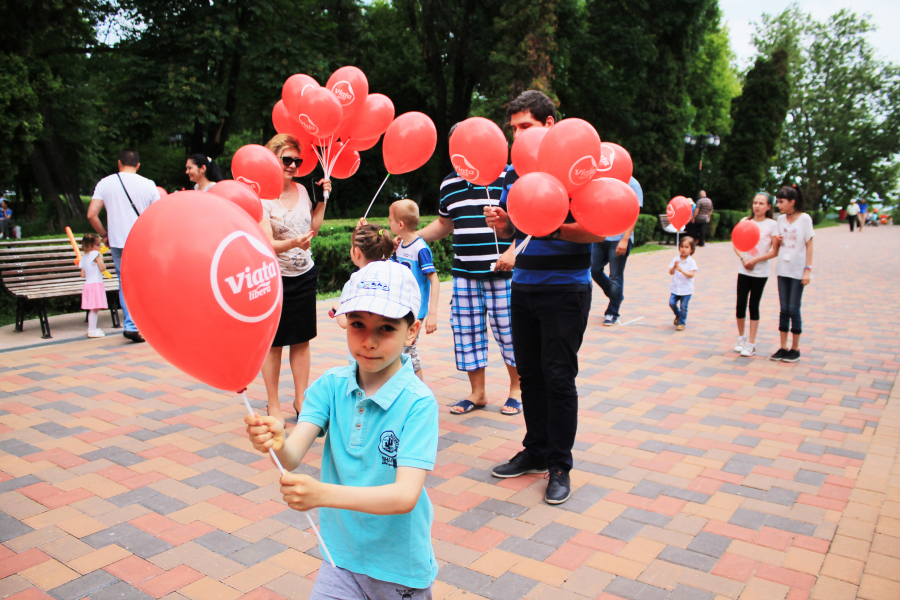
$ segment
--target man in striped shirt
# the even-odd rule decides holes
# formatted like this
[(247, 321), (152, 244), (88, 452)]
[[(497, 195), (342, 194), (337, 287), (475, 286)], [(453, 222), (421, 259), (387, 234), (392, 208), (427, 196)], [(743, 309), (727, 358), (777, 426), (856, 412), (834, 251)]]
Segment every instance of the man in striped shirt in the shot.
[(453, 172), (442, 181), (439, 218), (417, 233), (427, 244), (453, 234), (454, 259), (452, 264), (453, 288), (451, 303), (451, 320), (457, 369), (468, 374), (472, 391), (468, 397), (451, 407), (452, 414), (462, 414), (484, 407), (487, 403), (485, 384), (488, 343), (487, 330), (489, 322), (507, 368), (510, 379), (509, 396), (501, 411), (505, 416), (521, 413), (521, 394), (512, 341), (510, 319), (510, 277), (514, 262), (509, 239), (498, 241), (485, 221), (484, 206), (498, 205), (504, 176), (487, 187), (470, 184)]

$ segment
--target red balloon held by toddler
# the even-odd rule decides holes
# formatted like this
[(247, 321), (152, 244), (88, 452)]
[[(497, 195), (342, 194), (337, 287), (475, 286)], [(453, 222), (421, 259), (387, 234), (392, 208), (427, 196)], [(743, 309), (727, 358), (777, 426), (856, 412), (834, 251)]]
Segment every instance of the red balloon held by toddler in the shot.
[(760, 230), (758, 225), (750, 219), (741, 221), (735, 225), (731, 237), (734, 247), (740, 252), (750, 252), (755, 249), (760, 240)]
[(667, 216), (671, 225), (679, 231), (690, 221), (692, 213), (692, 208), (688, 199), (682, 196), (676, 196), (669, 201), (667, 208)]

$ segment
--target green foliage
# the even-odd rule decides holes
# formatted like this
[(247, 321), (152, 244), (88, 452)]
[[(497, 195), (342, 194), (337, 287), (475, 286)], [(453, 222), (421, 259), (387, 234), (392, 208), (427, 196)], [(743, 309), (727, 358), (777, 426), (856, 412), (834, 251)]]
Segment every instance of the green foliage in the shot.
[[(707, 237), (710, 239), (716, 239), (716, 235), (718, 231), (724, 231), (724, 228), (720, 230), (718, 226), (721, 220), (721, 216), (719, 211), (714, 211), (710, 217), (709, 224), (707, 228)], [(728, 233), (730, 236), (730, 229)]]
[(813, 222), (814, 226), (818, 225), (824, 221), (826, 215), (826, 211), (822, 210), (810, 210), (807, 211), (811, 218)]
[(735, 225), (744, 218), (748, 216), (748, 211), (720, 209), (716, 209), (713, 214), (718, 216), (718, 220), (716, 230), (716, 239), (720, 239), (725, 240), (730, 239), (731, 233)]
[(658, 217), (646, 214), (640, 214), (634, 230), (634, 248), (645, 244), (651, 240), (658, 223)]

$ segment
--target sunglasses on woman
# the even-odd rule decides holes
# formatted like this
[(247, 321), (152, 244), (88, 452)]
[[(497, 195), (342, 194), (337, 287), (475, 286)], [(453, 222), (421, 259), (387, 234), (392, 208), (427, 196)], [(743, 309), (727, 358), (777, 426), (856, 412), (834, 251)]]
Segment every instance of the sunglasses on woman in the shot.
[(292, 164), (298, 168), (302, 161), (302, 159), (298, 157), (283, 156), (281, 159), (284, 166), (289, 168)]

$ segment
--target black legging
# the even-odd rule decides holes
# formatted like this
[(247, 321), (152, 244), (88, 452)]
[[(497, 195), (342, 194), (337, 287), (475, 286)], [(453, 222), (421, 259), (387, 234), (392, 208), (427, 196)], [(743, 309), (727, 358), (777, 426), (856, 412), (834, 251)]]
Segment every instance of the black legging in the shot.
[(767, 281), (767, 277), (752, 277), (739, 272), (737, 282), (737, 293), (736, 318), (741, 319), (745, 319), (748, 302), (749, 295), (749, 304), (750, 320), (758, 321), (760, 318), (759, 307), (763, 292)]

